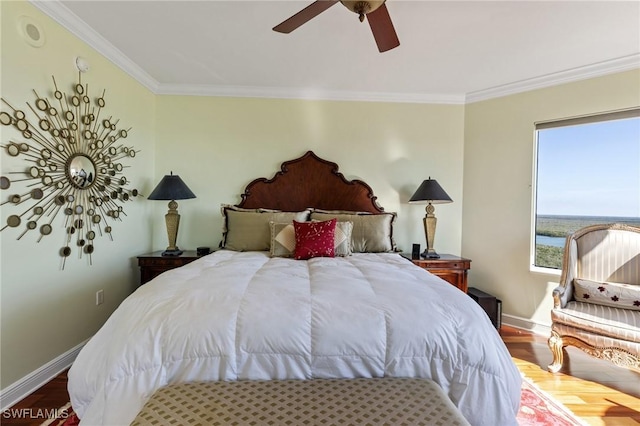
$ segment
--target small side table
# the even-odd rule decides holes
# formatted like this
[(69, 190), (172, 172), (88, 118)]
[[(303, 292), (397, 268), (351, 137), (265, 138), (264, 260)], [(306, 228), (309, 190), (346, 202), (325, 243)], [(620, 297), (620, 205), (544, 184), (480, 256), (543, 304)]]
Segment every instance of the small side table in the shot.
[(402, 256), (410, 260), (418, 266), (425, 269), (455, 286), (459, 289), (466, 293), (468, 288), (467, 279), (467, 275), (472, 260), (448, 254), (440, 254), (440, 259), (411, 259), (411, 254), (403, 253)]
[(141, 275), (140, 285), (142, 285), (164, 272), (187, 264), (199, 258), (195, 250), (185, 250), (181, 256), (162, 256), (162, 251), (158, 251), (142, 255), (137, 257)]

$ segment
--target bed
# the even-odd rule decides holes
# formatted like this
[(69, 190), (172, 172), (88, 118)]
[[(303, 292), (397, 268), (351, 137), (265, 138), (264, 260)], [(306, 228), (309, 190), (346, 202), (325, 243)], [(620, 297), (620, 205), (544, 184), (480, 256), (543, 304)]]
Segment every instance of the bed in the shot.
[(337, 165), (308, 152), (301, 157), (284, 163), (272, 179), (260, 178), (248, 184), (238, 205), (222, 205), (224, 224), (222, 248), (180, 268), (170, 270), (137, 289), (119, 307), (81, 351), (70, 370), (68, 387), (72, 405), (82, 424), (129, 424), (156, 390), (168, 385), (200, 381), (217, 381), (405, 377), (433, 379), (472, 425), (514, 425), (520, 399), (521, 377), (501, 339), (484, 312), (470, 297), (445, 281), (412, 264), (397, 253), (393, 239), (394, 214), (383, 211), (366, 182), (345, 179)]

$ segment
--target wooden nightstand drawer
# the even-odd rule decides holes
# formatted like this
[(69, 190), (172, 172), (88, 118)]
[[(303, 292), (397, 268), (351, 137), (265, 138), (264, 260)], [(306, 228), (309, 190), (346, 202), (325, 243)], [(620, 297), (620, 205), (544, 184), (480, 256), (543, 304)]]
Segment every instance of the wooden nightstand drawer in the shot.
[(140, 284), (142, 285), (164, 272), (187, 264), (199, 258), (195, 252), (197, 251), (189, 250), (183, 252), (183, 254), (179, 256), (162, 256), (162, 251), (159, 251), (139, 256), (138, 257), (138, 264), (140, 268), (141, 276)]
[(410, 254), (403, 254), (403, 256), (411, 261), (418, 266), (423, 268), (436, 275), (455, 286), (466, 293), (468, 288), (467, 279), (467, 274), (470, 267), (471, 260), (452, 255), (442, 254), (439, 259), (411, 259)]

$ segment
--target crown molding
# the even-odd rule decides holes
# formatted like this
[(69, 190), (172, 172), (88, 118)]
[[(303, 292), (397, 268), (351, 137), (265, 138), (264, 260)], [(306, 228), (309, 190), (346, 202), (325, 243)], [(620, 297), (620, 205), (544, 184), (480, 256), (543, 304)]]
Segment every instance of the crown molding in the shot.
[(159, 85), (157, 81), (122, 52), (114, 46), (81, 19), (71, 11), (58, 0), (29, 0), (31, 4), (57, 22), (81, 40), (86, 43), (140, 83), (155, 94)]
[(575, 68), (559, 72), (511, 83), (482, 90), (467, 93), (465, 103), (471, 103), (510, 95), (519, 93), (558, 85), (577, 81), (640, 68), (640, 53), (618, 58), (594, 64)]
[(464, 95), (445, 95), (366, 92), (337, 91), (314, 89), (241, 86), (186, 85), (180, 84), (160, 84), (156, 94), (165, 95), (205, 96), (232, 97), (265, 98), (311, 100), (346, 101), (380, 102), (409, 103), (450, 104), (464, 104), (465, 100)]
[(445, 94), (395, 93), (337, 91), (296, 88), (286, 88), (264, 87), (167, 84), (160, 83), (78, 17), (58, 0), (28, 0), (37, 8), (75, 35), (155, 94), (162, 95), (241, 97), (289, 99), (381, 102), (446, 104), (461, 105), (505, 96), (623, 71), (640, 68), (640, 54), (635, 54), (611, 60), (485, 89), (461, 94)]
[(380, 93), (340, 91), (324, 91), (311, 89), (237, 86), (194, 85), (176, 84), (161, 84), (66, 7), (58, 0), (29, 0), (33, 5), (90, 46), (155, 94), (164, 95), (239, 97), (292, 99), (384, 102), (413, 103), (448, 104), (464, 104), (465, 100), (464, 94), (424, 94)]

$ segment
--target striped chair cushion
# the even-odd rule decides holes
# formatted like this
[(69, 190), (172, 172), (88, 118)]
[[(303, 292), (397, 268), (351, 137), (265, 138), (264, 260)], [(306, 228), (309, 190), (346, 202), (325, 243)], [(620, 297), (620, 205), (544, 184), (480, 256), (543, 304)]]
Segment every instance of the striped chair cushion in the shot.
[[(617, 348), (627, 352), (636, 356), (636, 357), (640, 356), (640, 343), (617, 339), (602, 335), (595, 334), (591, 332), (586, 332), (579, 329), (561, 324), (554, 323), (552, 329), (562, 336), (568, 336), (576, 338), (596, 348)], [(593, 351), (588, 353), (594, 355)]]
[(581, 329), (585, 331), (633, 342), (640, 342), (640, 311), (622, 309), (596, 304), (573, 301), (571, 301), (562, 309), (553, 309), (551, 313), (553, 324), (558, 323)]

